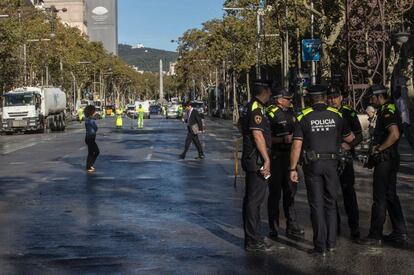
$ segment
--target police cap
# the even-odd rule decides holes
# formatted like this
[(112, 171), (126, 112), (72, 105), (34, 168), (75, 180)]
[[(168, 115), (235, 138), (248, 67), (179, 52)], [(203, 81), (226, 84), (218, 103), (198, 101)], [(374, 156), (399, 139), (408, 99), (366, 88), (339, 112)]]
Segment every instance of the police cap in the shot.
[(372, 97), (370, 96), (377, 95), (387, 93), (387, 90), (385, 86), (381, 84), (374, 84), (369, 88), (367, 96)]
[(287, 89), (283, 87), (277, 87), (273, 89), (272, 92), (273, 97), (277, 99), (278, 98), (292, 98), (294, 94)]
[(331, 85), (331, 87), (330, 85), (327, 92), (327, 96), (330, 97), (335, 98), (341, 96), (343, 93), (339, 87), (335, 85)]
[(272, 88), (272, 86), (273, 82), (269, 80), (255, 80), (253, 83), (254, 87), (257, 88), (262, 88), (260, 87), (268, 88)]
[(328, 88), (327, 86), (323, 85), (312, 85), (314, 86), (310, 86), (307, 90), (307, 94), (312, 95), (326, 95)]

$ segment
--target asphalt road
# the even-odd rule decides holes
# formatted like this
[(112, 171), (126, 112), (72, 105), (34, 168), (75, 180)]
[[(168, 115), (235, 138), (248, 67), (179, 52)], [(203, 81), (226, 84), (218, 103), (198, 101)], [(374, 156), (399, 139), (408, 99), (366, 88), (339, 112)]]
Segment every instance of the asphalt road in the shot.
[[(201, 161), (195, 160), (196, 151), (193, 146), (186, 160), (178, 160), (178, 154), (182, 152), (186, 131), (185, 126), (177, 120), (153, 119), (145, 121), (145, 130), (132, 129), (136, 122), (125, 121), (123, 130), (115, 130), (113, 118), (97, 121), (100, 128), (97, 141), (102, 153), (96, 164), (97, 172), (89, 176), (84, 170), (86, 154), (83, 124), (73, 123), (65, 133), (0, 136), (0, 274), (378, 274), (414, 274), (414, 242), (402, 247), (369, 248), (349, 242), (343, 207), (341, 203), (343, 233), (339, 241), (339, 250), (323, 259), (307, 255), (306, 250), (312, 247), (312, 235), (305, 188), (301, 185), (297, 198), (298, 215), (306, 229), (305, 238), (293, 241), (282, 235), (278, 242), (266, 240), (274, 246), (271, 253), (246, 253), (243, 248), (243, 237), (241, 207), (244, 191), (243, 177), (238, 180), (237, 188), (234, 188), (233, 155), (233, 140), (239, 135), (229, 122), (207, 120), (207, 132), (201, 137), (207, 158)], [(414, 175), (412, 152), (403, 144), (403, 160), (398, 187), (410, 234), (414, 228)], [(361, 223), (363, 235), (367, 234), (372, 197), (370, 172), (357, 166), (358, 178), (357, 182), (358, 198), (361, 208)], [(263, 234), (267, 233), (266, 215), (263, 211)]]

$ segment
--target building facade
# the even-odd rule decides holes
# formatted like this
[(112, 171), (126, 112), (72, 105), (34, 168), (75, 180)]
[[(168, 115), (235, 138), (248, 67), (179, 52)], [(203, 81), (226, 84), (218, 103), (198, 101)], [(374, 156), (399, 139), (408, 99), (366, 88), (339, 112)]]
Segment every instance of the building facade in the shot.
[[(71, 27), (75, 27), (79, 29), (83, 34), (88, 35), (88, 27), (86, 15), (86, 4), (85, 0), (43, 0), (42, 2), (38, 2), (38, 5), (42, 5), (43, 8), (48, 8), (52, 6), (56, 6), (56, 9), (61, 10), (57, 14), (64, 24), (66, 24)], [(66, 9), (66, 12), (62, 12), (61, 9)]]

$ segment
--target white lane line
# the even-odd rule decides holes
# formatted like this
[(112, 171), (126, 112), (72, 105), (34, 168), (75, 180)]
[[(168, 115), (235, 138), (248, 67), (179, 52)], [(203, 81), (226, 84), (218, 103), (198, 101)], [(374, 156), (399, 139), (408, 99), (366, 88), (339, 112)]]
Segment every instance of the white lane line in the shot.
[(116, 163), (125, 163), (130, 162), (130, 160), (122, 159), (120, 160), (111, 160), (111, 162)]
[(29, 143), (24, 145), (18, 146), (17, 147), (6, 150), (1, 154), (5, 155), (10, 154), (10, 153), (21, 150), (27, 148), (34, 146), (38, 143), (36, 142), (32, 142), (34, 143)]
[(86, 146), (79, 148), (79, 151), (85, 150), (86, 148)]
[(136, 176), (135, 179), (148, 180), (156, 179), (160, 179), (162, 178), (158, 177), (144, 176)]
[(152, 153), (151, 153), (147, 155), (145, 159), (146, 161), (150, 161), (152, 157)]
[(12, 165), (22, 165), (26, 163), (24, 162), (12, 162), (8, 164)]

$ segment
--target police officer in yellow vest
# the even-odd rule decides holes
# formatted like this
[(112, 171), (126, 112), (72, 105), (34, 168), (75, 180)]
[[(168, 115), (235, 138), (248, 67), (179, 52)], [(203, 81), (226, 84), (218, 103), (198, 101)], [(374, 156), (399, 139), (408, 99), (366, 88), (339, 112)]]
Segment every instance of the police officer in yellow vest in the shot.
[(294, 206), (294, 197), (297, 191), (296, 186), (290, 184), (289, 176), (290, 154), (292, 140), (292, 136), (296, 119), (291, 104), (293, 94), (285, 88), (279, 87), (273, 92), (274, 105), (270, 105), (267, 109), (267, 116), (270, 122), (272, 137), (271, 164), (271, 177), (269, 181), (268, 214), (270, 231), (269, 233), (270, 237), (274, 238), (278, 237), (279, 217), (279, 204), (283, 190), (283, 205), (284, 215), (286, 219), (286, 234), (288, 237), (295, 236), (300, 236), (304, 234), (304, 229), (297, 224), (296, 213)]
[(116, 111), (116, 119), (115, 117), (116, 128), (122, 128), (123, 125), (122, 110), (118, 109)]
[(138, 127), (140, 129), (142, 129), (144, 126), (144, 119), (145, 111), (141, 104), (139, 104), (139, 106), (136, 111), (137, 111)]
[(265, 81), (255, 81), (254, 85), (255, 91), (255, 96), (246, 108), (246, 113), (242, 117), (241, 126), (242, 124), (243, 138), (242, 166), (246, 174), (245, 180), (246, 182), (245, 196), (243, 202), (243, 215), (245, 238), (245, 249), (248, 251), (268, 251), (269, 247), (264, 242), (260, 234), (260, 226), (261, 222), (260, 215), (260, 209), (265, 199), (267, 188), (267, 180), (270, 176), (270, 158), (271, 140), (270, 125), (265, 113), (265, 105), (269, 101), (271, 94), (271, 82)]
[[(343, 93), (339, 87), (333, 85), (328, 88), (328, 101), (329, 105), (338, 109), (341, 113), (344, 119), (355, 136), (355, 138), (350, 144), (343, 142), (341, 146), (342, 148), (340, 170), (340, 182), (342, 190), (344, 206), (348, 217), (348, 224), (350, 228), (350, 232), (351, 238), (355, 240), (360, 238), (359, 223), (359, 211), (356, 193), (354, 188), (355, 182), (355, 175), (353, 163), (353, 159), (355, 155), (355, 147), (363, 141), (362, 128), (358, 118), (357, 112), (347, 105), (343, 104)], [(340, 230), (340, 216), (338, 213), (338, 233)]]
[(337, 229), (337, 211), (336, 207), (337, 191), (339, 187), (338, 166), (338, 155), (343, 141), (350, 143), (354, 140), (354, 136), (342, 117), (342, 115), (336, 108), (330, 107), (326, 104), (327, 98), (326, 94), (327, 87), (318, 85), (310, 87), (308, 90), (312, 107), (302, 110), (301, 114), (297, 117), (297, 121), (293, 135), (293, 141), (290, 160), (290, 178), (293, 183), (298, 182), (298, 177), (297, 166), (302, 152), (303, 156), (303, 168), (311, 213), (311, 217), (314, 236), (313, 237), (314, 248), (308, 251), (311, 254), (315, 254), (325, 256), (327, 251), (332, 252), (336, 249)]
[[(368, 237), (361, 241), (362, 243), (375, 246), (382, 245), (383, 240), (387, 242), (405, 243), (407, 240), (407, 229), (399, 198), (396, 192), (397, 175), (400, 164), (400, 155), (398, 150), (398, 146), (401, 134), (401, 118), (394, 104), (389, 101), (387, 90), (383, 85), (375, 85), (370, 88), (369, 92), (371, 104), (378, 109), (376, 126), (375, 127), (371, 152), (371, 159), (373, 163), (374, 170), (373, 177), (373, 200), (371, 218), (371, 224)], [(386, 216), (387, 210), (389, 215), (393, 230), (390, 235), (383, 236), (383, 227), (386, 220)]]
[(83, 121), (85, 118), (84, 112), (84, 108), (82, 107), (80, 107), (78, 111), (78, 119), (79, 121)]

